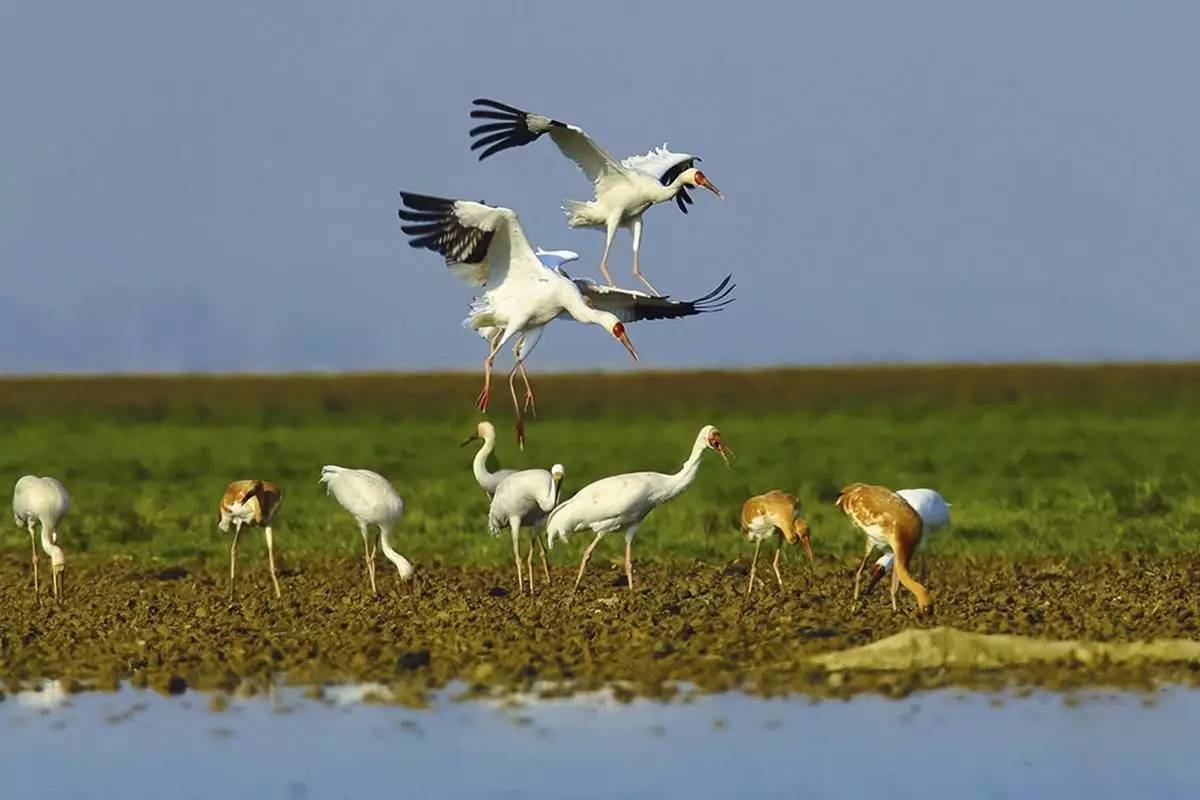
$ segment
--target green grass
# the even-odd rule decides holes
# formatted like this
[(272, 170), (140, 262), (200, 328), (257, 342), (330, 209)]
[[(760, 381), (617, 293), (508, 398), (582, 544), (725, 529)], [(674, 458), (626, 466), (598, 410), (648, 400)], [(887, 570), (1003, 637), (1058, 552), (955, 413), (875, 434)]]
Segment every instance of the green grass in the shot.
[[(778, 370), (761, 372), (535, 376), (543, 417), (530, 422), (527, 452), (516, 451), (505, 394), (498, 394), (491, 416), (500, 431), (499, 462), (508, 467), (567, 465), (567, 492), (610, 473), (646, 469), (673, 471), (683, 460), (700, 425), (716, 423), (738, 456), (732, 471), (710, 453), (689, 493), (651, 515), (638, 537), (636, 557), (728, 560), (749, 551), (737, 538), (736, 517), (744, 497), (774, 487), (799, 492), (818, 553), (859, 554), (862, 540), (831, 504), (840, 486), (855, 481), (938, 488), (953, 504), (954, 530), (935, 541), (933, 552), (950, 555), (1011, 556), (1131, 551), (1164, 554), (1200, 550), (1200, 364), (1077, 368), (1038, 366)], [(0, 381), (0, 482), (9, 487), (23, 473), (53, 474), (67, 483), (75, 505), (61, 535), (69, 556), (127, 554), (140, 559), (223, 561), (229, 539), (215, 528), (217, 499), (229, 479), (254, 476), (278, 481), (286, 493), (278, 536), (280, 552), (358, 555), (361, 544), (353, 523), (316, 482), (323, 463), (374, 469), (392, 480), (408, 505), (396, 535), (399, 550), (421, 562), (506, 563), (511, 550), (486, 535), (486, 501), (469, 474), (473, 449), (457, 448), (479, 418), (470, 411), (478, 380), (474, 375), (407, 376), (51, 379)], [(14, 557), (26, 557), (28, 544), (20, 531), (9, 525), (0, 543)], [(251, 536), (245, 550), (261, 549), (261, 537)], [(570, 548), (572, 559), (586, 537), (580, 534)]]

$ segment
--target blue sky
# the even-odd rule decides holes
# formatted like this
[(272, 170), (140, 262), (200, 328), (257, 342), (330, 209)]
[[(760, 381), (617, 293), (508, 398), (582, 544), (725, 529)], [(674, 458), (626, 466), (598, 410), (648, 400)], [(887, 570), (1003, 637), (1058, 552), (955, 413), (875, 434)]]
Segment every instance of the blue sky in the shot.
[[(1189, 3), (856, 2), (767, 4), (696, 1), (681, 3), (607, 3), (608, 18), (572, 3), (13, 3), (0, 10), (0, 72), (6, 76), (0, 142), (0, 333), (0, 372), (477, 368), (484, 343), (458, 326), (471, 296), (431, 254), (407, 248), (396, 218), (397, 189), (485, 200), (516, 209), (537, 245), (580, 251), (578, 271), (595, 274), (603, 236), (565, 228), (559, 202), (590, 197), (588, 183), (545, 141), (477, 163), (468, 149), (470, 99), (484, 95), (574, 122), (622, 157), (662, 143), (697, 154), (727, 200), (700, 195), (687, 218), (669, 204), (647, 212), (642, 264), (660, 289), (683, 297), (704, 293), (729, 271), (738, 280), (737, 302), (719, 316), (630, 327), (645, 364), (655, 367), (901, 361), (1175, 359), (1198, 358), (1196, 298), (1200, 291), (1200, 106), (1195, 102), (1200, 6)], [(595, 329), (555, 322), (533, 358), (536, 368), (631, 368), (623, 348)], [(622, 231), (614, 247), (613, 274), (629, 285), (629, 237)]]

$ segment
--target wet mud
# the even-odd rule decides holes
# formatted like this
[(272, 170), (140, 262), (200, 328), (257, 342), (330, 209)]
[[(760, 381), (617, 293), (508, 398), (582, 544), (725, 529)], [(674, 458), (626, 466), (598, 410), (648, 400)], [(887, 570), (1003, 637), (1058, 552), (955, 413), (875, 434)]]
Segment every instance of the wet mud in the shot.
[(884, 583), (853, 614), (850, 608), (854, 563), (820, 558), (815, 568), (788, 563), (782, 591), (771, 577), (746, 598), (747, 564), (641, 564), (634, 593), (627, 590), (619, 562), (594, 562), (573, 603), (567, 602), (575, 568), (554, 566), (551, 585), (532, 596), (517, 594), (512, 569), (424, 565), (412, 595), (385, 563), (379, 565), (380, 593), (371, 597), (361, 562), (313, 557), (281, 569), (282, 599), (274, 599), (265, 565), (243, 565), (237, 601), (229, 603), (227, 575), (214, 566), (139, 567), (128, 560), (74, 565), (68, 575), (66, 602), (57, 606), (45, 595), (35, 604), (29, 566), (10, 556), (0, 562), (0, 680), (9, 691), (55, 677), (71, 690), (115, 688), (122, 680), (172, 695), (194, 689), (251, 693), (275, 683), (313, 685), (349, 680), (385, 683), (398, 701), (419, 706), (431, 691), (459, 681), (469, 695), (515, 691), (553, 694), (611, 686), (622, 696), (670, 697), (683, 685), (699, 691), (739, 690), (768, 695), (795, 692), (838, 697), (869, 690), (899, 696), (916, 689), (955, 685), (984, 689), (1018, 685), (1064, 688), (1098, 685), (1147, 688), (1159, 682), (1200, 685), (1200, 663), (1185, 645), (1179, 658), (1112, 658), (1111, 649), (1091, 648), (1092, 657), (973, 662), (960, 658), (890, 662), (882, 658), (822, 662), (822, 655), (870, 645), (907, 630), (947, 627), (961, 631), (1104, 643), (1176, 639), (1200, 641), (1200, 560), (1182, 558), (1107, 557), (1078, 562), (1044, 558), (1025, 561), (930, 559), (927, 583), (936, 604), (932, 616), (917, 617), (912, 596), (901, 590), (899, 612), (892, 611)]

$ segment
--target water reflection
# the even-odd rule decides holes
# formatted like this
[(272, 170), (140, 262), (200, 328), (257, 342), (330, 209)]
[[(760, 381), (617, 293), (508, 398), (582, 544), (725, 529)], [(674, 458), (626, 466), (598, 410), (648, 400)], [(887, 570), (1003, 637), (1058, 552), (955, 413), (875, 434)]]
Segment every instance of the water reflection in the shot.
[[(168, 698), (140, 690), (69, 695), (52, 681), (0, 704), (0, 740), (7, 763), (30, 768), (6, 770), (4, 797), (72, 797), (83, 796), (228, 798), (362, 797), (364, 792), (413, 797), (526, 796), (587, 797), (858, 797), (882, 793), (886, 797), (1200, 796), (1189, 732), (1200, 724), (1200, 692), (1173, 688), (1150, 696), (1116, 693), (1018, 696), (939, 691), (895, 701), (874, 697), (816, 703), (804, 697), (764, 700), (738, 695), (697, 696), (686, 702), (620, 701), (607, 691), (545, 701), (533, 695), (505, 701), (455, 702), (448, 691), (427, 711), (377, 703), (389, 692), (382, 684), (325, 687), (318, 702), (295, 688), (252, 697), (220, 698), (194, 693)], [(50, 751), (61, 768), (44, 769)]]

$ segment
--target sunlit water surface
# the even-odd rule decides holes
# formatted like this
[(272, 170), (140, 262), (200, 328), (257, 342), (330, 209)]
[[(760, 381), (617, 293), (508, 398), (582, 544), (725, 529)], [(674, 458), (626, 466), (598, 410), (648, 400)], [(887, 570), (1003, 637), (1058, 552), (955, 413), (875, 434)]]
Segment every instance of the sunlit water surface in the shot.
[(1169, 688), (1150, 695), (1097, 692), (1019, 696), (938, 691), (893, 701), (872, 696), (816, 703), (801, 697), (766, 700), (735, 694), (697, 697), (689, 701), (616, 703), (606, 693), (549, 701), (526, 700), (517, 705), (441, 698), (428, 711), (362, 702), (372, 687), (326, 689), (324, 700), (306, 699), (299, 689), (230, 702), (225, 711), (212, 711), (210, 696), (196, 693), (170, 698), (140, 690), (66, 695), (53, 683), (39, 691), (10, 695), (0, 706), (0, 762), (4, 763), (2, 797), (238, 798), (493, 797), (977, 797), (1199, 797), (1200, 692)]

